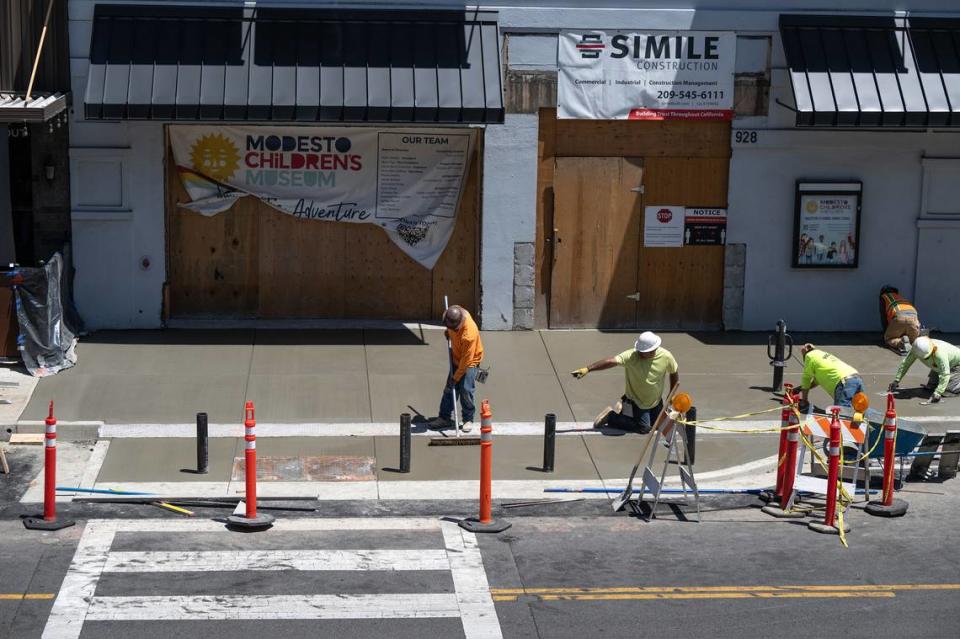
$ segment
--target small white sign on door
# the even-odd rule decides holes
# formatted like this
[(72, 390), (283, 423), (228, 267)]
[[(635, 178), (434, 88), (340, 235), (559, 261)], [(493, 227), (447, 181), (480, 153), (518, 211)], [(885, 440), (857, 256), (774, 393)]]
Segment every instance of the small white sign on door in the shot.
[(644, 240), (644, 247), (682, 247), (684, 242), (685, 206), (676, 206), (660, 205), (645, 207)]

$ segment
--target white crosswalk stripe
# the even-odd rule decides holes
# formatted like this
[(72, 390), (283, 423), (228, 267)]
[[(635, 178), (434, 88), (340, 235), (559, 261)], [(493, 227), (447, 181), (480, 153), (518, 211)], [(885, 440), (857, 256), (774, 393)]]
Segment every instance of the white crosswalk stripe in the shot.
[[(151, 622), (209, 620), (244, 620), (411, 619), (460, 618), (466, 639), (503, 639), (476, 537), (451, 521), (422, 518), (358, 518), (354, 519), (297, 519), (278, 522), (275, 531), (291, 533), (369, 531), (440, 531), (444, 548), (404, 549), (372, 549), (236, 550), (132, 551), (111, 549), (120, 532), (129, 546), (137, 533), (181, 538), (185, 533), (219, 533), (229, 536), (221, 523), (201, 520), (89, 520), (42, 634), (44, 639), (79, 639), (85, 622)], [(204, 572), (228, 573), (258, 571), (449, 571), (454, 592), (425, 593), (263, 594), (242, 595), (218, 592), (183, 595), (97, 596), (97, 586), (104, 575)]]
[(324, 571), (390, 570), (395, 571), (430, 570), (449, 570), (450, 566), (445, 550), (318, 550), (272, 551), (153, 552), (111, 552), (104, 567), (103, 572), (175, 572), (198, 571), (275, 571), (279, 570)]

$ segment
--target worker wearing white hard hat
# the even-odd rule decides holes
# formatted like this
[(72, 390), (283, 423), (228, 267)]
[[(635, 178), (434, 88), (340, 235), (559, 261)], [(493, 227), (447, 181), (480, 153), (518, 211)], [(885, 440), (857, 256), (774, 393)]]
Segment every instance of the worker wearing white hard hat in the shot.
[(960, 394), (960, 348), (944, 341), (923, 336), (916, 339), (910, 352), (901, 363), (889, 388), (890, 392), (896, 391), (901, 380), (915, 361), (919, 361), (931, 369), (924, 388), (933, 391), (930, 400), (938, 403), (945, 394), (956, 395)]
[(642, 433), (649, 432), (663, 408), (664, 383), (668, 375), (671, 389), (679, 383), (678, 365), (673, 355), (661, 346), (662, 338), (648, 331), (641, 334), (632, 348), (614, 356), (575, 370), (571, 374), (577, 379), (581, 379), (590, 372), (604, 370), (619, 366), (624, 368), (625, 378), (625, 392), (621, 399), (619, 411), (609, 406), (594, 419), (594, 427), (599, 428), (606, 425), (627, 430), (637, 430)]

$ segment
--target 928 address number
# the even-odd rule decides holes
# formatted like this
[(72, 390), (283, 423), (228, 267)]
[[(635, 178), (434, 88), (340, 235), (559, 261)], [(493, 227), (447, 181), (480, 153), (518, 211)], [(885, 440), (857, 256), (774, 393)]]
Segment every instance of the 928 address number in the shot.
[(736, 130), (734, 134), (734, 140), (736, 144), (756, 144), (758, 141), (758, 132), (755, 130)]

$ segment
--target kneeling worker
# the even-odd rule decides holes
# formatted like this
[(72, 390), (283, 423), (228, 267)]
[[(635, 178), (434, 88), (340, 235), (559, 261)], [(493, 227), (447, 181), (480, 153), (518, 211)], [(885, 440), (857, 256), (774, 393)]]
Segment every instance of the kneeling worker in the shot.
[(859, 392), (864, 392), (863, 382), (857, 370), (830, 353), (817, 349), (813, 344), (807, 343), (801, 349), (804, 365), (801, 383), (802, 404), (807, 405), (809, 390), (819, 385), (833, 398), (834, 405), (839, 406), (852, 407), (852, 400), (854, 395)]
[(662, 338), (649, 331), (641, 334), (634, 347), (614, 357), (598, 361), (571, 373), (576, 379), (580, 379), (590, 372), (609, 369), (618, 366), (623, 367), (625, 376), (625, 392), (621, 400), (622, 406), (619, 412), (608, 406), (594, 421), (594, 429), (606, 425), (626, 430), (637, 430), (644, 434), (649, 432), (663, 408), (662, 398), (665, 378), (669, 374), (671, 389), (679, 383), (678, 365), (673, 355), (666, 349), (661, 347)]
[(475, 410), (474, 393), (478, 368), (483, 358), (484, 352), (478, 327), (468, 311), (462, 307), (455, 305), (449, 307), (443, 314), (443, 322), (446, 328), (445, 332), (450, 344), (450, 367), (439, 410), (439, 416), (428, 423), (431, 428), (458, 427), (453, 423), (454, 407), (454, 388), (462, 410), (462, 430), (467, 433), (472, 429)]
[(900, 295), (898, 289), (889, 285), (882, 287), (880, 295), (880, 307), (881, 321), (884, 329), (883, 340), (888, 347), (901, 355), (906, 354), (911, 345), (920, 335), (921, 327), (916, 308), (910, 302)]
[(924, 388), (933, 392), (930, 398), (930, 402), (939, 402), (944, 394), (960, 395), (960, 348), (942, 340), (937, 340), (924, 336), (918, 338), (914, 343), (910, 352), (900, 365), (888, 390), (892, 392), (898, 389), (899, 383), (914, 362), (918, 360), (931, 370)]

